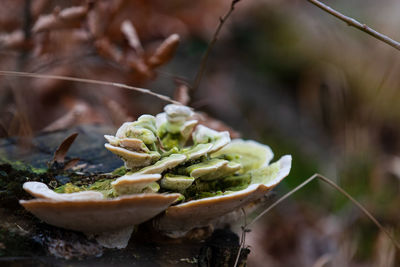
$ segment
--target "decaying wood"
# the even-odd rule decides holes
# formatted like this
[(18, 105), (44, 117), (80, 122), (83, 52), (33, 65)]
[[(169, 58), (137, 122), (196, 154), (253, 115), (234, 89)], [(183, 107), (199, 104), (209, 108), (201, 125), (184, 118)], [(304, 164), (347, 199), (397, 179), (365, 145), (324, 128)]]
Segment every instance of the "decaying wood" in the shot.
[[(22, 185), (28, 178), (37, 181), (42, 181), (54, 187), (66, 182), (70, 179), (75, 179), (73, 175), (81, 175), (79, 179), (96, 179), (96, 173), (109, 172), (122, 165), (121, 160), (103, 148), (104, 141), (103, 134), (109, 134), (115, 130), (102, 126), (93, 126), (87, 125), (68, 130), (42, 133), (31, 139), (32, 149), (28, 151), (19, 149), (16, 138), (0, 139), (0, 218), (0, 265), (21, 265), (30, 264), (43, 266), (88, 265), (107, 265), (111, 264), (137, 266), (233, 266), (240, 246), (238, 236), (229, 230), (217, 230), (212, 233), (209, 229), (200, 229), (185, 239), (172, 239), (162, 236), (152, 228), (152, 223), (146, 223), (138, 227), (127, 248), (122, 250), (111, 250), (101, 247), (95, 240), (91, 239), (80, 233), (51, 226), (41, 222), (22, 208), (18, 203), (18, 199), (26, 199), (30, 197), (22, 190)], [(76, 157), (81, 159), (75, 167), (75, 171), (51, 168), (47, 173), (33, 168), (47, 168), (47, 162), (51, 161), (53, 152), (66, 136), (70, 136), (59, 147), (59, 152), (55, 159), (68, 161)], [(244, 266), (249, 250), (243, 248), (239, 262), (239, 266)], [(75, 135), (70, 133), (79, 133), (79, 137)], [(70, 145), (75, 138), (74, 145)]]

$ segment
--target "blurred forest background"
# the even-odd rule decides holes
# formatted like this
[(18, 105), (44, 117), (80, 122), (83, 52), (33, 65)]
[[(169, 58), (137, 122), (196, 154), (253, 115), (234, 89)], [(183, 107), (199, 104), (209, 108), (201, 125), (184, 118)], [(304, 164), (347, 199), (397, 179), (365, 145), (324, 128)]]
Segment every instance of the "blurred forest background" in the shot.
[[(203, 80), (197, 90), (190, 89), (203, 55), (221, 16), (228, 10), (231, 1), (223, 0), (186, 1), (136, 0), (90, 1), (2, 0), (0, 11), (0, 69), (77, 77), (116, 82), (151, 89), (156, 92), (176, 98), (209, 115), (205, 120), (221, 130), (228, 125), (243, 137), (270, 145), (276, 155), (293, 154), (293, 168), (290, 175), (275, 191), (276, 197), (287, 192), (316, 172), (329, 177), (356, 198), (399, 238), (400, 234), (400, 52), (336, 19), (305, 1), (261, 0), (242, 0), (224, 27), (211, 54)], [(332, 188), (315, 181), (267, 214), (247, 236), (247, 245), (251, 246), (248, 266), (399, 266), (400, 257), (387, 237), (351, 203)], [(55, 80), (0, 76), (0, 137), (20, 136), (27, 140), (40, 131), (50, 131), (88, 123), (101, 123), (117, 127), (124, 121), (131, 120), (143, 113), (157, 114), (166, 103), (157, 98), (120, 88)], [(326, 1), (326, 3), (399, 41), (400, 2), (395, 0), (376, 1), (368, 0)], [(179, 46), (176, 34), (180, 36)]]

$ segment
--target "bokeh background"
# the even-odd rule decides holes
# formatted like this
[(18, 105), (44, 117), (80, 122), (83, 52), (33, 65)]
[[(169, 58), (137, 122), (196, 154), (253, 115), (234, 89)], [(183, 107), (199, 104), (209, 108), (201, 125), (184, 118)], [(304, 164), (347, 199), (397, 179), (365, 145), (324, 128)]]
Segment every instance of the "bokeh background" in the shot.
[[(230, 5), (228, 0), (183, 1), (139, 0), (126, 1), (118, 0), (86, 1), (2, 0), (0, 11), (0, 69), (70, 76), (123, 83), (151, 89), (156, 92), (186, 101), (193, 107), (209, 115), (205, 120), (220, 129), (228, 127), (242, 136), (270, 145), (276, 155), (293, 154), (293, 168), (291, 174), (275, 191), (275, 199), (287, 192), (316, 172), (323, 174), (341, 186), (360, 202), (399, 239), (400, 233), (400, 52), (385, 44), (341, 22), (304, 0), (243, 0), (238, 3), (234, 12), (225, 25), (211, 54), (203, 80), (196, 90), (190, 89), (205, 51), (221, 16), (226, 13)], [(400, 257), (386, 236), (350, 202), (336, 191), (320, 182), (314, 181), (263, 217), (247, 236), (247, 245), (252, 246), (248, 266), (395, 266), (400, 264)], [(154, 97), (113, 87), (55, 80), (0, 76), (0, 137), (19, 136), (26, 141), (39, 132), (66, 128), (81, 124), (96, 123), (118, 126), (124, 121), (131, 120), (143, 113), (155, 114), (161, 111), (165, 102)], [(400, 2), (395, 0), (374, 1), (370, 0), (338, 1), (324, 2), (399, 41)], [(120, 29), (123, 21), (131, 34), (133, 25), (138, 39)], [(180, 43), (175, 51), (175, 39), (167, 39), (175, 33), (180, 35)], [(154, 61), (164, 41), (163, 54)]]

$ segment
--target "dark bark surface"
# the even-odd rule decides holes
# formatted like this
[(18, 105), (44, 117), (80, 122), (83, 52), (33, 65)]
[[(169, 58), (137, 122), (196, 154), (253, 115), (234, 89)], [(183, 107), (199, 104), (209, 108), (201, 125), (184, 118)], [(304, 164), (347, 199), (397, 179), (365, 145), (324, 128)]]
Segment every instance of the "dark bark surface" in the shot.
[[(109, 172), (121, 166), (123, 162), (104, 148), (104, 134), (113, 133), (113, 129), (92, 125), (87, 125), (63, 131), (43, 133), (24, 143), (28, 148), (21, 147), (21, 141), (16, 138), (0, 139), (0, 266), (87, 266), (91, 265), (100, 266), (179, 266), (233, 266), (239, 246), (239, 237), (228, 229), (217, 230), (210, 234), (206, 231), (195, 238), (171, 239), (162, 236), (153, 229), (149, 223), (138, 226), (129, 243), (127, 248), (121, 250), (104, 248), (81, 233), (55, 227), (42, 222), (26, 211), (19, 205), (18, 200), (31, 198), (22, 189), (22, 184), (29, 180), (41, 181), (53, 187), (63, 184), (77, 176), (76, 172), (62, 170), (63, 165), (54, 164), (50, 165), (55, 150), (66, 137), (75, 132), (80, 134), (72, 145), (66, 157), (66, 163), (70, 159), (79, 158), (79, 177), (94, 177), (96, 173)], [(240, 265), (244, 265), (249, 250), (245, 249), (241, 254)]]

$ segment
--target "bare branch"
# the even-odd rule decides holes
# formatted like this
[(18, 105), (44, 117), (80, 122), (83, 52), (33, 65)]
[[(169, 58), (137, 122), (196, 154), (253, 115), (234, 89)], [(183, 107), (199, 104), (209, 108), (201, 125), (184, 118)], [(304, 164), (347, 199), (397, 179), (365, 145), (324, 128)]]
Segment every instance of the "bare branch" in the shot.
[(317, 0), (306, 0), (309, 2), (318, 7), (326, 12), (347, 23), (348, 25), (349, 26), (354, 27), (376, 38), (377, 39), (382, 41), (389, 45), (398, 50), (400, 50), (400, 43), (392, 39), (385, 35), (380, 33), (364, 24), (350, 17), (344, 15), (330, 7), (324, 4)]
[(156, 93), (148, 89), (130, 86), (125, 84), (113, 82), (104, 81), (89, 79), (66, 76), (49, 75), (32, 73), (25, 72), (5, 71), (0, 71), (0, 75), (5, 76), (11, 76), (24, 77), (37, 78), (41, 79), (43, 78), (48, 79), (52, 79), (69, 81), (80, 82), (90, 84), (98, 84), (111, 86), (119, 88), (122, 88), (154, 96), (162, 100), (172, 103), (180, 105), (182, 104), (174, 100), (167, 96)]
[(199, 69), (196, 75), (192, 91), (190, 92), (194, 92), (198, 88), (206, 66), (209, 55), (210, 52), (216, 42), (218, 38), (219, 33), (223, 26), (225, 22), (234, 10), (235, 6), (240, 0), (233, 0), (231, 3), (230, 8), (226, 14), (221, 18), (219, 19), (219, 23), (214, 33), (213, 37), (208, 46), (207, 49), (202, 58)]

